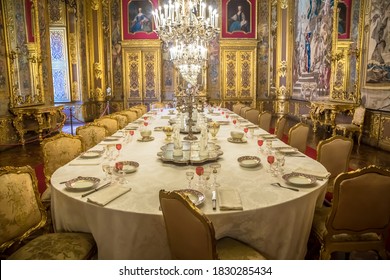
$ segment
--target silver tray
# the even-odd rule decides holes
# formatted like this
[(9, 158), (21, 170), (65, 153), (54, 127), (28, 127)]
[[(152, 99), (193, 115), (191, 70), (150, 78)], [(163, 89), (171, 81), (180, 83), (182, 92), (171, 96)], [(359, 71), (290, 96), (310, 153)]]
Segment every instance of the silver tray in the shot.
[(219, 149), (222, 147), (215, 145), (213, 150), (208, 150), (208, 156), (203, 156), (199, 154), (199, 149), (191, 149), (192, 142), (186, 141), (182, 141), (183, 146), (181, 150), (182, 154), (175, 154), (174, 147), (174, 143), (169, 143), (161, 147), (161, 152), (158, 152), (157, 155), (163, 162), (169, 162), (179, 164), (193, 164), (202, 163), (210, 161), (215, 161), (219, 159), (219, 157), (223, 155), (223, 152)]

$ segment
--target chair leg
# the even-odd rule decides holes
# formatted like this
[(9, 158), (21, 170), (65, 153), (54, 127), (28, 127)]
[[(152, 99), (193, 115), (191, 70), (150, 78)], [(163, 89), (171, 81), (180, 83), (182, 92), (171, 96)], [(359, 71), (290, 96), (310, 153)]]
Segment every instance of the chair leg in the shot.
[(380, 249), (378, 253), (382, 260), (387, 260), (388, 258), (387, 254), (385, 249), (382, 249), (381, 251)]
[(330, 252), (326, 249), (325, 248), (325, 247), (322, 243), (320, 253), (320, 260), (330, 260), (331, 258), (331, 252)]
[(362, 134), (363, 133), (359, 132), (358, 141), (358, 146), (360, 146), (360, 145)]

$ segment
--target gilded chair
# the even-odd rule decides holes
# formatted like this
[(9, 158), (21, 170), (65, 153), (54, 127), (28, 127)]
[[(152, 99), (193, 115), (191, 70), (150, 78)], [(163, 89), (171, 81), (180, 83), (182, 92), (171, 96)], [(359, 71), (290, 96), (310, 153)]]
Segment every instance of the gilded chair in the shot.
[(142, 104), (138, 104), (138, 105), (132, 107), (135, 108), (140, 109), (142, 114), (140, 115), (146, 114), (148, 109), (147, 110), (147, 106)]
[(47, 221), (46, 211), (41, 201), (39, 196), (37, 179), (34, 171), (30, 166), (16, 167), (7, 166), (0, 168), (0, 222), (1, 226), (0, 237), (0, 254), (14, 260), (76, 260), (89, 259), (96, 254), (96, 244), (92, 235), (87, 233), (59, 233), (37, 234), (38, 231), (44, 227)]
[(245, 104), (239, 103), (239, 102), (233, 105), (233, 111), (235, 114), (240, 115), (240, 112), (241, 108), (245, 107)]
[(287, 120), (286, 116), (282, 116), (277, 120), (275, 128), (275, 134), (278, 139), (282, 140), (284, 135), (284, 131)]
[(42, 153), (43, 151), (44, 167), (44, 171), (46, 184), (47, 188), (42, 195), (42, 199), (45, 203), (50, 202), (51, 192), (51, 185), (50, 180), (53, 173), (60, 167), (66, 164), (81, 154), (83, 150), (83, 144), (81, 136), (77, 135), (75, 136), (61, 132), (55, 136), (44, 139), (41, 143)]
[(136, 120), (137, 118), (137, 113), (133, 111), (128, 110), (124, 110), (120, 112), (120, 114), (125, 115), (127, 118), (128, 123), (130, 123)]
[(347, 172), (349, 167), (349, 161), (353, 146), (353, 142), (352, 139), (341, 136), (334, 136), (327, 139), (320, 141), (317, 146), (317, 161), (321, 163), (327, 170), (330, 174), (329, 178), (328, 187), (333, 189), (333, 181), (340, 173)]
[(83, 126), (80, 126), (76, 128), (76, 135), (82, 136), (83, 150), (86, 151), (93, 147), (102, 141), (108, 136), (108, 132), (106, 128), (102, 125), (98, 123), (90, 123)]
[(111, 116), (105, 116), (98, 119), (94, 120), (94, 122), (104, 126), (107, 129), (109, 136), (113, 135), (119, 129), (118, 120), (115, 118)]
[(215, 231), (212, 223), (190, 200), (187, 196), (175, 191), (169, 192), (160, 189), (159, 195), (160, 205), (162, 210), (172, 259), (189, 260), (224, 259), (238, 260), (239, 259), (265, 259), (265, 257), (253, 248), (237, 240), (227, 237), (217, 240), (215, 238)]
[(309, 130), (309, 126), (305, 124), (301, 123), (299, 123), (294, 126), (290, 128), (288, 135), (288, 144), (292, 147), (297, 148), (300, 152), (305, 153), (306, 149), (307, 142)]
[(137, 119), (141, 117), (143, 114), (143, 110), (140, 108), (134, 107), (132, 107), (127, 110), (132, 111), (136, 113), (137, 115)]
[(272, 118), (272, 114), (270, 112), (264, 111), (265, 112), (261, 112), (258, 117), (258, 121), (259, 127), (268, 132), (269, 132)]
[(115, 114), (110, 115), (118, 121), (118, 129), (122, 129), (128, 124), (128, 120), (127, 116), (123, 115), (119, 113), (113, 113)]
[(261, 113), (257, 110), (255, 109), (251, 109), (247, 111), (246, 110), (245, 118), (252, 123), (258, 125), (259, 123), (258, 124), (259, 118), (259, 113)]
[(244, 118), (245, 118), (246, 111), (251, 110), (249, 109), (253, 109), (251, 107), (245, 106), (241, 108), (240, 111), (239, 115)]
[(333, 252), (371, 251), (377, 251), (382, 259), (387, 259), (385, 248), (386, 242), (390, 227), (390, 171), (372, 165), (359, 170), (341, 174), (336, 177), (334, 185), (334, 195), (332, 207), (325, 207), (317, 208), (314, 217), (312, 231), (321, 243), (321, 248), (320, 255), (321, 259), (330, 259)]
[(360, 107), (355, 108), (352, 121), (351, 123), (344, 123), (336, 124), (335, 130), (340, 130), (342, 131), (344, 136), (347, 137), (349, 133), (349, 137), (352, 138), (353, 134), (356, 133), (358, 134), (358, 145), (360, 145), (361, 137), (362, 137), (364, 120), (365, 114), (366, 109), (362, 106), (358, 106)]

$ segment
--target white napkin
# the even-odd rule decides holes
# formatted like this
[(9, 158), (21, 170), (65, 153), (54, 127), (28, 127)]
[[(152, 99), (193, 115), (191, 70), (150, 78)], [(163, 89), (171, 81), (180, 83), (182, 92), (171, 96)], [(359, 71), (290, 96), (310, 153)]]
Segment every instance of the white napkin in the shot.
[(233, 189), (223, 189), (223, 188), (218, 190), (218, 198), (219, 206), (220, 210), (243, 210), (243, 208), (240, 195), (237, 190)]
[(311, 170), (300, 167), (296, 169), (292, 172), (300, 173), (308, 175), (311, 175), (317, 178), (318, 179), (325, 179), (329, 177), (330, 175), (331, 174), (327, 171), (319, 171)]
[(87, 199), (87, 201), (101, 206), (105, 206), (106, 205), (117, 198), (130, 191), (131, 191), (131, 188), (127, 187), (117, 186), (111, 186), (106, 188), (105, 188), (94, 193), (90, 195)]
[(94, 165), (98, 165), (102, 163), (103, 161), (103, 156), (102, 156), (98, 158), (89, 158), (91, 159), (85, 158), (81, 158), (79, 157), (71, 161), (68, 165), (71, 166), (81, 166)]

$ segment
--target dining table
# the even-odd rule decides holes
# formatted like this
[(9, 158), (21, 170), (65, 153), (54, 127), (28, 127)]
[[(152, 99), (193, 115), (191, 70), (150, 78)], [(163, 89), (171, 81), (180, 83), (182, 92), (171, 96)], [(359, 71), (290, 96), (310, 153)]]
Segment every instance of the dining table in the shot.
[[(51, 178), (52, 192), (51, 198), (53, 226), (56, 232), (86, 232), (92, 234), (97, 244), (99, 260), (159, 260), (170, 259), (170, 253), (162, 211), (159, 206), (159, 191), (163, 189), (168, 191), (179, 190), (194, 190), (202, 195), (195, 198), (194, 203), (201, 202), (197, 207), (210, 219), (214, 227), (216, 239), (227, 236), (237, 239), (250, 245), (272, 259), (279, 260), (304, 259), (313, 219), (315, 208), (322, 205), (328, 181), (326, 168), (315, 160), (297, 151), (291, 152), (291, 147), (273, 135), (224, 108), (214, 108), (197, 114), (198, 119), (202, 119), (204, 124), (211, 121), (221, 124), (214, 140), (209, 133), (205, 140), (213, 147), (218, 149), (218, 156), (199, 162), (190, 158), (182, 162), (172, 161), (164, 159), (164, 149), (172, 140), (167, 138), (163, 128), (176, 123), (183, 124), (183, 117), (179, 118), (177, 110), (173, 109), (152, 110), (117, 133), (101, 142), (86, 152), (97, 153), (96, 157), (78, 157), (55, 171)], [(110, 181), (112, 185), (86, 196), (82, 196), (91, 189), (72, 188), (72, 182), (76, 182), (78, 178), (95, 178), (97, 188)], [(270, 172), (267, 157), (270, 151), (276, 152), (285, 148), (283, 169), (278, 172)], [(132, 171), (127, 174), (107, 175), (101, 167), (106, 164), (117, 167), (116, 162), (131, 162)], [(220, 168), (216, 174), (212, 172), (206, 187), (197, 185), (200, 179), (196, 172), (196, 167), (202, 166), (205, 170), (210, 170), (213, 163), (220, 163)], [(234, 194), (241, 208), (220, 207), (222, 202), (218, 196), (228, 191)], [(95, 201), (102, 198), (102, 194), (112, 195), (113, 188), (121, 189), (120, 195), (99, 204)], [(193, 134), (199, 140), (183, 140), (188, 134), (188, 130), (178, 135), (181, 141), (190, 141), (190, 147), (198, 145), (202, 134), (198, 133)], [(231, 141), (231, 131), (244, 131), (245, 126), (250, 128), (240, 141)], [(308, 184), (290, 180), (292, 174), (300, 174), (314, 180)], [(104, 152), (109, 144), (122, 144), (119, 152), (115, 150), (108, 158)], [(259, 158), (258, 164), (243, 166), (240, 161), (243, 157)], [(140, 133), (145, 130), (152, 130), (151, 137), (145, 142)], [(217, 207), (213, 209), (212, 196), (214, 190), (217, 196)], [(189, 171), (194, 173), (193, 181), (188, 180), (186, 175)], [(260, 150), (257, 139), (266, 140)], [(273, 146), (268, 151), (265, 142)], [(214, 178), (220, 186), (213, 186)], [(134, 131), (134, 136), (129, 135), (130, 130)]]

